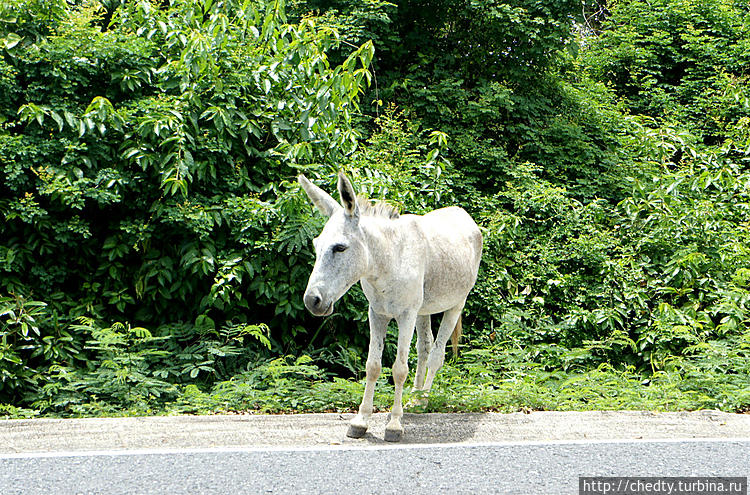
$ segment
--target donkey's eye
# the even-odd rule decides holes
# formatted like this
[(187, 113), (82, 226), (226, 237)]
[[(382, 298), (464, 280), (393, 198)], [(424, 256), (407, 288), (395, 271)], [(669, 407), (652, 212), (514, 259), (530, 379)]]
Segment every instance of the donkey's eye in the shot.
[(347, 248), (347, 246), (343, 244), (336, 244), (332, 247), (332, 251), (336, 253), (337, 252), (342, 252), (346, 250)]

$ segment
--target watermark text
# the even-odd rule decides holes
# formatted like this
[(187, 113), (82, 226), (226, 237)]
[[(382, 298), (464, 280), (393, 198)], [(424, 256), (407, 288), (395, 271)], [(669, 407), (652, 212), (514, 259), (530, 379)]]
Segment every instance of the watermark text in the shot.
[(579, 477), (579, 495), (747, 495), (747, 477)]

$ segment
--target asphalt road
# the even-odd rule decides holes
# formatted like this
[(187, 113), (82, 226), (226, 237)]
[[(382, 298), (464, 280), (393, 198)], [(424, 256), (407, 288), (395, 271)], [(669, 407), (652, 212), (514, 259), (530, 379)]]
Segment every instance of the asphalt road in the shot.
[(636, 441), (611, 442), (512, 443), (483, 445), (460, 445), (353, 447), (342, 446), (288, 449), (214, 449), (198, 451), (124, 451), (104, 453), (51, 453), (0, 455), (0, 491), (3, 495), (20, 494), (325, 494), (333, 493), (362, 494), (420, 494), (463, 493), (578, 494), (578, 476), (748, 476), (750, 469), (750, 441), (715, 440), (673, 441)]

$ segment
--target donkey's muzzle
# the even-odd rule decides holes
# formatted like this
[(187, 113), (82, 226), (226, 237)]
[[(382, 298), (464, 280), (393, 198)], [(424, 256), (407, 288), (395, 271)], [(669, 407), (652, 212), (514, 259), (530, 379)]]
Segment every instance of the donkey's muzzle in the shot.
[(326, 316), (332, 313), (332, 302), (326, 303), (318, 290), (313, 288), (306, 292), (303, 299), (306, 307), (313, 315), (320, 316)]

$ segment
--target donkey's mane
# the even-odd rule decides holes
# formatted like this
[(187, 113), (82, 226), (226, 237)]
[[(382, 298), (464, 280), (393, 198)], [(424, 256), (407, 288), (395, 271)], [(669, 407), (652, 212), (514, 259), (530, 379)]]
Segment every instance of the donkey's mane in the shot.
[(357, 195), (357, 203), (359, 207), (361, 215), (380, 217), (388, 219), (396, 219), (400, 216), (397, 208), (390, 204), (384, 201), (371, 201), (363, 195)]

